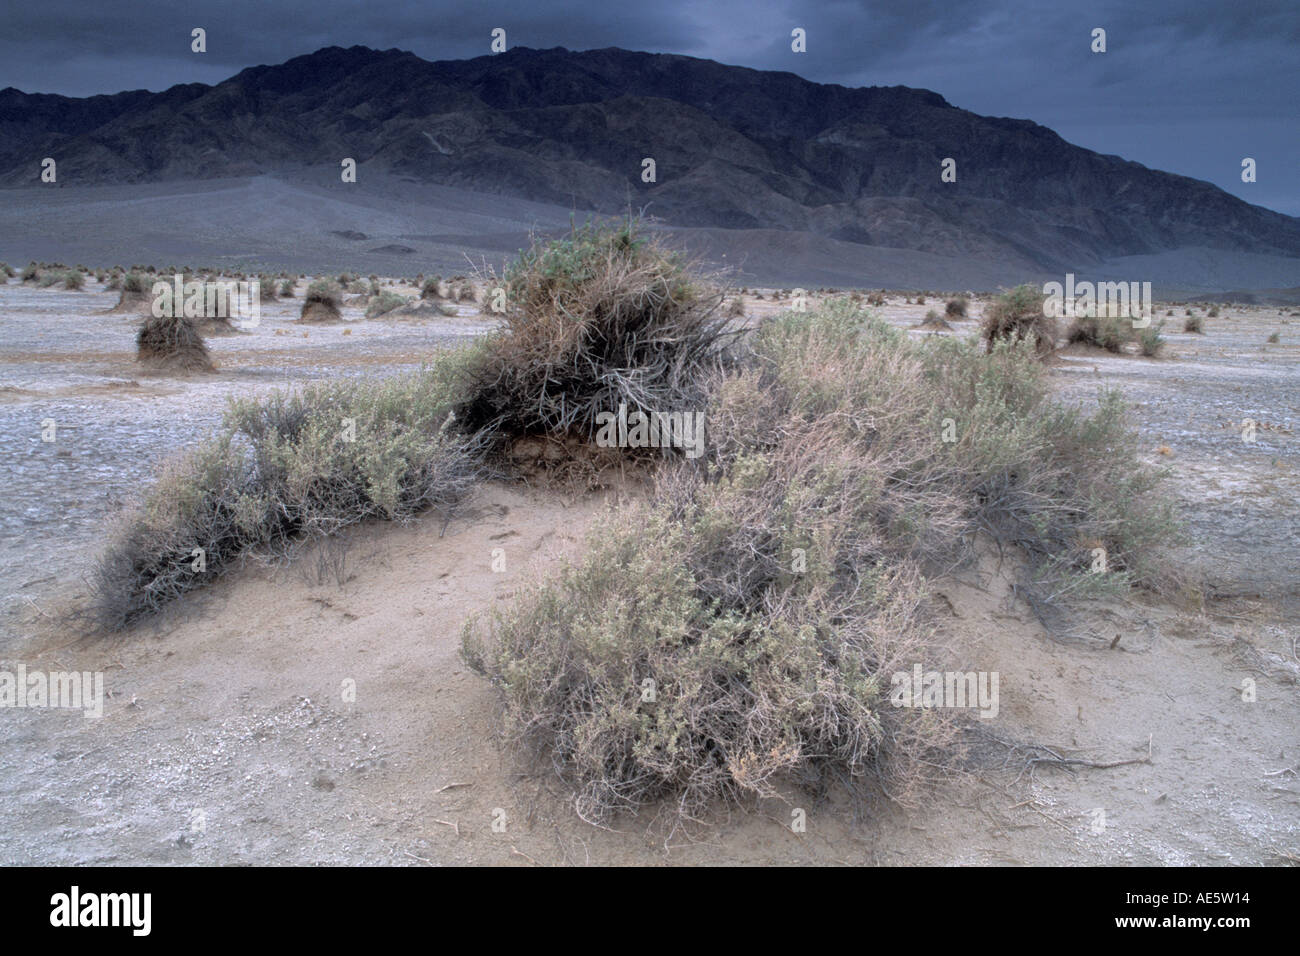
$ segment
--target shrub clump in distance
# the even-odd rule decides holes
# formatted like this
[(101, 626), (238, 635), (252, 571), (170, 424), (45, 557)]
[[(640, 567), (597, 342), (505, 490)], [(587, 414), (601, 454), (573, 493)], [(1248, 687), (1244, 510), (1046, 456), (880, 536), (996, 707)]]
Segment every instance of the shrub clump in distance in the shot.
[(159, 370), (176, 371), (211, 371), (214, 367), (203, 337), (193, 321), (183, 316), (159, 316), (149, 315), (141, 325), (136, 337), (137, 360), (145, 365)]
[(406, 305), (408, 300), (402, 295), (389, 291), (383, 291), (370, 298), (365, 314), (367, 318), (374, 318), (389, 313)]
[(337, 283), (324, 279), (318, 279), (309, 284), (305, 293), (299, 319), (300, 322), (321, 322), (338, 321), (342, 319), (341, 309), (343, 290)]
[(998, 340), (1007, 339), (1014, 341), (1028, 340), (1032, 342), (1039, 357), (1046, 357), (1054, 351), (1057, 332), (1056, 321), (1047, 315), (1044, 308), (1044, 296), (1041, 290), (1030, 284), (1022, 284), (1008, 291), (993, 301), (984, 311), (982, 334), (987, 350), (991, 351)]

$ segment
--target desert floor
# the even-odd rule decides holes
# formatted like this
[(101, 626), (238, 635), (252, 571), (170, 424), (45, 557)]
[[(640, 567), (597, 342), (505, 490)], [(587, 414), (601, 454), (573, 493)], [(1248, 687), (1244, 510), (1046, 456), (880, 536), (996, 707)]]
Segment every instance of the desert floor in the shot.
[[(970, 732), (969, 768), (917, 809), (902, 810), (882, 796), (866, 807), (800, 793), (715, 816), (708, 826), (668, 835), (645, 814), (599, 830), (575, 818), (564, 784), (549, 768), (523, 764), (501, 743), (495, 693), (458, 659), (461, 626), (581, 547), (584, 529), (602, 510), (639, 491), (635, 481), (587, 494), (521, 483), (490, 483), (444, 527), (437, 514), (403, 527), (369, 525), (347, 538), (344, 563), (307, 554), (287, 568), (252, 565), (117, 638), (89, 638), (70, 623), (112, 515), (168, 454), (210, 434), (227, 399), (297, 383), (414, 368), (436, 348), (466, 341), (489, 326), (474, 306), (440, 321), (365, 320), (354, 304), (341, 325), (297, 326), (298, 300), (264, 305), (263, 324), (248, 333), (209, 340), (219, 372), (190, 378), (145, 375), (133, 362), (134, 316), (109, 313), (117, 293), (40, 290), (0, 285), (0, 437), (7, 466), (0, 535), (0, 668), (103, 671), (109, 698), (98, 721), (67, 710), (0, 710), (0, 863), (439, 864), (1274, 864), (1300, 861), (1300, 439), (1300, 325), (1287, 309), (1226, 307), (1201, 336), (1182, 334), (1182, 306), (1169, 318), (1167, 355), (1155, 360), (1065, 349), (1051, 373), (1064, 396), (1087, 402), (1101, 385), (1119, 385), (1133, 404), (1145, 456), (1168, 467), (1192, 535), (1185, 561), (1205, 582), (1205, 601), (1140, 595), (1082, 608), (1052, 633), (1012, 591), (1014, 567), (993, 555), (934, 588), (940, 623), (975, 669), (1000, 672), (1001, 713)], [(996, 741), (1039, 743), (1062, 755), (1120, 767), (1036, 766)], [(894, 294), (881, 312), (896, 325), (913, 327), (935, 303), (910, 305)], [(789, 828), (793, 808), (807, 811), (806, 833)], [(1261, 422), (1254, 443), (1241, 438), (1244, 418)], [(767, 299), (747, 302), (752, 317), (779, 307)], [(40, 440), (44, 420), (57, 422), (56, 442)], [(979, 303), (953, 334), (973, 332)], [(490, 570), (496, 548), (507, 558), (503, 573)], [(1255, 681), (1257, 699), (1242, 700), (1244, 680)]]

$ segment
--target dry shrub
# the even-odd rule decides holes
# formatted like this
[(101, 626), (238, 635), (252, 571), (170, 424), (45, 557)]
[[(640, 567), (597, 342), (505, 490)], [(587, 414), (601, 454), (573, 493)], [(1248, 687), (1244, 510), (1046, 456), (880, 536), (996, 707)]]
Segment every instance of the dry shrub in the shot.
[(1055, 320), (1045, 314), (1043, 292), (1031, 284), (1022, 284), (1008, 291), (993, 301), (984, 311), (982, 334), (987, 349), (991, 352), (996, 341), (1006, 339), (1014, 341), (1031, 340), (1038, 355), (1044, 358), (1054, 352), (1057, 327)]
[[(700, 820), (713, 801), (780, 794), (789, 785), (882, 780), (888, 793), (906, 802), (942, 770), (953, 736), (952, 712), (888, 706), (892, 675), (943, 662), (921, 610), (926, 578), (968, 558), (980, 530), (1023, 550), (1039, 573), (1027, 583), (1045, 600), (1107, 586), (1149, 582), (1161, 569), (1153, 551), (1171, 529), (1168, 506), (1152, 491), (1157, 474), (1141, 466), (1116, 397), (1105, 396), (1093, 414), (1047, 402), (1044, 374), (1030, 342), (998, 341), (987, 354), (952, 338), (915, 341), (844, 302), (763, 323), (742, 366), (714, 373), (707, 458), (664, 467), (649, 503), (594, 528), (586, 557), (527, 590), (484, 624), (470, 622), (463, 636), (464, 658), (504, 693), (508, 731), (516, 742), (555, 765), (573, 784), (578, 813), (592, 823), (667, 798), (672, 820)], [(1090, 576), (1082, 539), (1104, 542), (1114, 574)]]
[(1185, 319), (1183, 331), (1186, 333), (1204, 334), (1204, 321), (1202, 317), (1194, 315), (1190, 315)]
[(956, 318), (965, 319), (968, 314), (969, 300), (964, 297), (956, 297), (947, 301), (945, 307), (945, 315), (949, 318)]
[(295, 296), (295, 282), (291, 279), (286, 279), (280, 283), (278, 293), (280, 298), (291, 298)]
[(136, 337), (137, 361), (155, 369), (171, 371), (211, 371), (214, 367), (201, 334), (193, 321), (183, 316), (160, 316), (149, 315), (142, 323)]
[(529, 434), (595, 436), (598, 414), (626, 405), (629, 411), (686, 411), (704, 407), (706, 377), (722, 365), (727, 345), (738, 333), (719, 309), (723, 296), (689, 274), (682, 260), (654, 240), (636, 237), (631, 223), (619, 227), (587, 225), (561, 241), (534, 244), (507, 272), (502, 283), (507, 295), (502, 328), (489, 336), (481, 364), (472, 370), (467, 397), (457, 415), (469, 429), (491, 429), (500, 441)]
[(1080, 343), (1090, 345), (1117, 354), (1122, 354), (1126, 345), (1135, 338), (1131, 320), (1114, 316), (1080, 316), (1073, 322), (1067, 334), (1068, 341), (1072, 344)]
[(132, 272), (125, 275), (121, 283), (121, 291), (118, 302), (111, 311), (116, 312), (137, 312), (148, 309), (150, 304), (150, 284), (143, 274), (136, 272)]
[(926, 318), (915, 327), (922, 330), (935, 331), (951, 331), (954, 327), (934, 309), (927, 310)]
[(375, 318), (392, 312), (408, 304), (407, 298), (391, 291), (383, 291), (369, 298), (365, 312), (366, 318)]
[[(287, 559), (302, 544), (335, 534), (369, 517), (403, 521), (430, 507), (449, 509), (465, 496), (480, 473), (478, 440), (459, 435), (450, 425), (453, 369), (460, 358), (452, 355), (419, 372), (373, 383), (345, 382), (274, 394), (269, 399), (232, 402), (216, 437), (163, 466), (158, 481), (119, 519), (95, 575), (95, 608), (100, 625), (115, 631), (233, 568), (249, 556)], [(202, 569), (196, 569), (195, 548), (202, 549)]]
[(342, 317), (340, 309), (342, 302), (343, 290), (337, 283), (323, 279), (318, 279), (309, 285), (304, 296), (303, 303), (298, 322), (321, 322), (340, 321)]

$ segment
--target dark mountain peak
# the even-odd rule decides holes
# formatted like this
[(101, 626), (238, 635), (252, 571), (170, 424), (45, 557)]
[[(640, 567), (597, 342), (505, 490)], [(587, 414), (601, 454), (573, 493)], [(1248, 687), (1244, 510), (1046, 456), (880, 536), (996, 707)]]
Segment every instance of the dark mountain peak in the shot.
[[(0, 91), (0, 181), (15, 185), (33, 182), (32, 156), (59, 156), (60, 182), (138, 181), (241, 175), (313, 166), (334, 167), (347, 155), (366, 168), (422, 181), (606, 212), (623, 211), (630, 199), (672, 223), (688, 226), (790, 230), (859, 243), (1079, 269), (1104, 258), (1149, 254), (1190, 246), (1300, 256), (1300, 220), (1248, 205), (1211, 185), (1081, 149), (1029, 119), (983, 117), (952, 106), (937, 92), (900, 86), (852, 88), (679, 55), (608, 48), (578, 51), (521, 47), (466, 60), (429, 62), (405, 50), (330, 46), (277, 65), (251, 67), (218, 85), (185, 84), (157, 94), (140, 91), (80, 99)], [(956, 182), (941, 180), (942, 163), (956, 160)], [(646, 158), (655, 160), (655, 180), (641, 179)]]

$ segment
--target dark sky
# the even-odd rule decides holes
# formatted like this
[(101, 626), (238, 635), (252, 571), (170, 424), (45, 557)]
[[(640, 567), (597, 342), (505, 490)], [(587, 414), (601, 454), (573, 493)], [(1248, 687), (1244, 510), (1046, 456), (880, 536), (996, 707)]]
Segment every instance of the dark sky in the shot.
[[(0, 86), (78, 96), (140, 88), (159, 90), (179, 82), (219, 82), (246, 66), (274, 63), (330, 45), (408, 49), (427, 59), (456, 59), (486, 54), (493, 27), (505, 28), (510, 46), (592, 48), (611, 46), (704, 57), (730, 64), (791, 71), (813, 80), (854, 86), (900, 84), (937, 90), (953, 104), (982, 114), (1027, 118), (1051, 127), (1072, 143), (1213, 183), (1253, 203), (1300, 216), (1300, 0), (805, 0), (469, 0), (354, 3), (337, 0), (126, 0), (0, 0)], [(1092, 54), (1089, 37), (1094, 27), (1106, 28), (1108, 53)], [(1258, 183), (1241, 183), (1241, 159), (1250, 156), (1258, 163)], [(790, 52), (790, 31), (797, 26), (807, 30), (808, 52)], [(190, 30), (207, 29), (207, 54), (190, 53)]]

